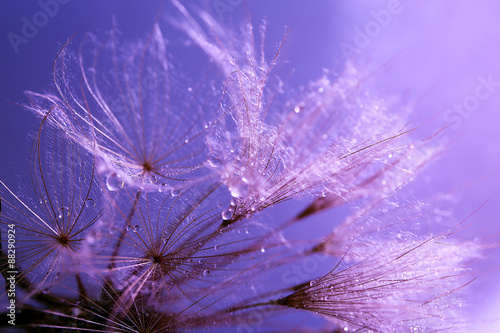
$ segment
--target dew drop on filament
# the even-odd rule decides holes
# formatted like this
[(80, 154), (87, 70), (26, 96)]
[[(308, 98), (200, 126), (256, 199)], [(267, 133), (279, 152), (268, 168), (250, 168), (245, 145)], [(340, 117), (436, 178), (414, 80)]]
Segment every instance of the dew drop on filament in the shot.
[(58, 218), (61, 219), (65, 216), (69, 216), (69, 211), (67, 207), (61, 207), (59, 211)]
[(231, 219), (233, 215), (233, 211), (228, 209), (222, 212), (222, 219), (228, 221), (226, 220), (231, 220)]
[(92, 208), (96, 206), (95, 200), (91, 198), (88, 198), (85, 203), (85, 206), (88, 208)]
[(174, 197), (181, 196), (179, 195), (183, 192), (179, 189), (172, 189), (171, 192), (171, 196)]
[(108, 175), (106, 179), (106, 184), (109, 191), (117, 191), (121, 189), (123, 187), (124, 183), (121, 176), (115, 173), (112, 173)]

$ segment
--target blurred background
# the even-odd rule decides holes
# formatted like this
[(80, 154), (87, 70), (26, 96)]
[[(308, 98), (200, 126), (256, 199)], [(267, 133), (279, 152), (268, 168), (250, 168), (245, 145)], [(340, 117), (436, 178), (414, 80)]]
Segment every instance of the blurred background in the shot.
[[(415, 195), (423, 201), (439, 193), (448, 194), (446, 208), (435, 212), (444, 215), (452, 214), (459, 220), (464, 219), (486, 202), (467, 222), (473, 223), (459, 234), (463, 238), (481, 238), (486, 243), (500, 243), (500, 68), (498, 60), (500, 49), (500, 2), (493, 0), (474, 2), (464, 0), (422, 1), (400, 0), (304, 1), (295, 0), (277, 1), (209, 0), (203, 2), (181, 1), (188, 8), (195, 3), (208, 10), (224, 25), (237, 29), (242, 19), (250, 14), (254, 24), (267, 20), (266, 49), (270, 58), (287, 31), (291, 29), (279, 60), (296, 70), (290, 82), (296, 88), (320, 76), (324, 68), (340, 70), (347, 59), (351, 59), (373, 70), (374, 74), (366, 83), (388, 98), (397, 97), (402, 105), (411, 105), (415, 111), (414, 123), (420, 137), (426, 137), (446, 128), (438, 137), (445, 142), (451, 142), (449, 149), (434, 163), (416, 178)], [(1, 74), (0, 103), (0, 178), (14, 190), (29, 174), (28, 162), (32, 136), (36, 131), (38, 120), (15, 103), (27, 102), (23, 91), (55, 92), (52, 80), (52, 62), (61, 45), (75, 34), (75, 46), (89, 32), (104, 33), (111, 28), (114, 17), (125, 39), (141, 38), (149, 32), (161, 6), (161, 1), (101, 1), (53, 0), (27, 1), (5, 0), (0, 3), (0, 70)], [(484, 258), (477, 263), (477, 279), (469, 290), (474, 303), (470, 308), (479, 332), (500, 332), (500, 250), (492, 248), (486, 251)], [(167, 1), (161, 11), (161, 21), (164, 26), (172, 8)]]

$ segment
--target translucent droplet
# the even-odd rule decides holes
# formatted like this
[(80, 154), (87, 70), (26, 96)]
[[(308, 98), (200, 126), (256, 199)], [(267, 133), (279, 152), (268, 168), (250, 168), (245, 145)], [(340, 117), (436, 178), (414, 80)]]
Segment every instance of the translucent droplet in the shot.
[(235, 198), (241, 198), (243, 195), (241, 188), (237, 187), (231, 187), (229, 188), (231, 196)]
[(115, 173), (112, 173), (108, 175), (106, 179), (106, 184), (109, 191), (117, 191), (121, 189), (123, 187), (124, 183), (121, 176)]
[(266, 252), (265, 248), (262, 247), (260, 250), (263, 254), (264, 253)]
[(218, 250), (219, 248), (218, 244), (217, 246), (216, 244), (214, 247), (214, 250)]
[(228, 209), (222, 212), (222, 219), (228, 221), (226, 220), (231, 220), (231, 219), (233, 215), (233, 211)]
[(203, 276), (208, 276), (210, 274), (210, 270), (206, 269), (208, 270), (204, 270), (203, 272)]
[(311, 280), (309, 284), (311, 285), (309, 286), (313, 286), (318, 282), (316, 280)]
[(180, 196), (180, 194), (183, 192), (179, 189), (172, 189), (171, 192), (171, 196), (175, 197)]
[(212, 157), (208, 159), (208, 163), (211, 167), (218, 168), (222, 166), (222, 162), (217, 158), (216, 157)]
[(88, 198), (85, 203), (85, 206), (88, 208), (92, 208), (96, 206), (95, 200), (91, 198)]
[(59, 211), (58, 217), (60, 218), (58, 219), (62, 219), (65, 216), (69, 216), (69, 211), (67, 207), (61, 207)]
[(80, 175), (79, 178), (80, 183), (81, 182), (85, 182), (86, 180), (86, 179), (85, 175)]

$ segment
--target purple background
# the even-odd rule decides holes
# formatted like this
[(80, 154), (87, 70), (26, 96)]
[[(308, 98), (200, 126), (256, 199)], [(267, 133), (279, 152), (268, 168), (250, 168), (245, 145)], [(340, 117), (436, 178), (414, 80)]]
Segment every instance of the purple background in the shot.
[[(215, 17), (229, 26), (236, 25), (249, 11), (255, 25), (265, 16), (268, 22), (267, 42), (271, 50), (282, 38), (287, 27), (292, 27), (281, 59), (286, 59), (297, 69), (292, 82), (297, 85), (304, 84), (320, 75), (322, 68), (341, 68), (344, 61), (340, 46), (343, 42), (354, 46), (358, 31), (368, 31), (371, 35), (356, 57), (376, 69), (390, 61), (369, 83), (384, 95), (401, 97), (403, 103), (419, 100), (415, 122), (422, 136), (460, 120), (459, 125), (448, 128), (447, 137), (455, 140), (451, 149), (416, 179), (424, 184), (416, 195), (425, 201), (425, 196), (446, 190), (453, 196), (453, 214), (459, 219), (465, 218), (485, 201), (489, 200), (470, 221), (477, 221), (460, 234), (465, 238), (480, 237), (491, 243), (499, 241), (500, 191), (500, 86), (495, 89), (472, 113), (449, 122), (446, 117), (455, 104), (461, 104), (472, 96), (480, 82), (479, 76), (500, 82), (499, 48), (500, 43), (499, 2), (494, 0), (475, 2), (463, 0), (423, 1), (356, 0), (350, 1), (258, 1), (244, 2), (219, 0), (225, 3), (237, 3), (220, 16), (214, 9), (215, 1), (204, 1)], [(0, 2), (0, 69), (1, 73), (0, 108), (0, 177), (15, 190), (19, 179), (28, 175), (27, 164), (31, 142), (30, 135), (36, 131), (37, 121), (34, 116), (13, 103), (26, 101), (23, 90), (53, 91), (51, 72), (53, 59), (63, 43), (75, 33), (77, 42), (87, 32), (104, 32), (111, 28), (112, 16), (116, 16), (119, 28), (127, 38), (140, 38), (150, 30), (161, 1), (72, 1), (59, 6), (58, 10), (27, 44), (20, 44), (17, 54), (6, 36), (10, 31), (20, 35), (24, 17), (31, 21), (42, 8), (37, 1), (8, 0)], [(472, 288), (476, 305), (472, 310), (476, 319), (500, 317), (499, 249), (491, 249), (477, 265), (481, 270)], [(389, 8), (397, 8), (397, 12), (376, 29), (376, 13)], [(478, 330), (500, 331), (500, 322), (478, 324)], [(171, 7), (167, 4), (163, 14), (167, 15)], [(189, 7), (190, 1), (181, 1)]]

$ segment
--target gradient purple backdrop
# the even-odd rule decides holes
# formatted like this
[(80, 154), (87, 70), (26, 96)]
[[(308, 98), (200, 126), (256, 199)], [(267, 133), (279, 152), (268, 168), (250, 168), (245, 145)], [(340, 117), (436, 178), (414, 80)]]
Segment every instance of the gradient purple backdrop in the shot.
[[(307, 1), (243, 1), (209, 0), (203, 5), (228, 26), (237, 27), (241, 17), (250, 13), (255, 25), (265, 17), (268, 22), (267, 42), (271, 51), (280, 42), (288, 27), (292, 27), (280, 60), (286, 60), (297, 69), (291, 82), (298, 86), (320, 75), (323, 68), (341, 68), (344, 61), (346, 45), (357, 48), (355, 57), (372, 68), (381, 68), (368, 83), (385, 96), (399, 96), (403, 104), (417, 101), (415, 122), (422, 136), (449, 125), (445, 136), (454, 140), (451, 149), (416, 179), (421, 185), (415, 195), (423, 200), (437, 192), (448, 191), (453, 197), (453, 214), (461, 220), (477, 209), (484, 201), (489, 200), (470, 221), (478, 221), (461, 233), (461, 237), (481, 237), (492, 243), (500, 241), (500, 148), (500, 65), (498, 60), (500, 51), (500, 2), (492, 0), (473, 2), (464, 0), (424, 1), (401, 0)], [(111, 28), (114, 15), (125, 38), (142, 38), (151, 28), (161, 1), (88, 1), (66, 0), (38, 31), (26, 44), (19, 44), (17, 54), (7, 35), (12, 32), (22, 36), (23, 16), (32, 22), (34, 15), (43, 10), (39, 2), (7, 0), (0, 3), (0, 60), (1, 82), (0, 99), (0, 178), (16, 190), (19, 182), (29, 175), (28, 160), (31, 143), (30, 135), (35, 132), (38, 121), (33, 115), (14, 104), (26, 102), (23, 91), (53, 91), (51, 72), (53, 59), (63, 43), (74, 34), (77, 43), (88, 32), (103, 32)], [(498, 319), (478, 326), (478, 331), (500, 332), (500, 251), (492, 248), (478, 265), (478, 277), (471, 289), (475, 306), (471, 309), (477, 319)], [(477, 89), (485, 80), (492, 81), (490, 93), (469, 111), (456, 112), (454, 107), (474, 100)], [(170, 8), (167, 4), (162, 14), (167, 15)], [(189, 8), (189, 2), (202, 4), (197, 1), (183, 1)], [(215, 8), (221, 3), (228, 4), (224, 7)], [(390, 18), (382, 15), (389, 12)]]

